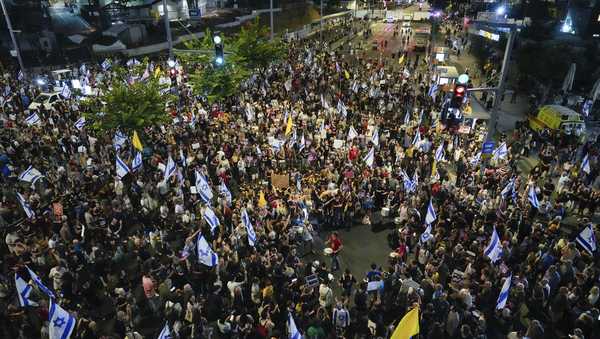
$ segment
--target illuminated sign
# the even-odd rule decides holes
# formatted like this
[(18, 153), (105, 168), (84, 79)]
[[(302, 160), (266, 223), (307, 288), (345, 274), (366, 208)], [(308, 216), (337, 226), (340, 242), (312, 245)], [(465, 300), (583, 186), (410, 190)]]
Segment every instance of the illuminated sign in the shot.
[(499, 41), (500, 37), (499, 34), (492, 33), (484, 30), (480, 30), (476, 33), (479, 35), (488, 39), (495, 41)]

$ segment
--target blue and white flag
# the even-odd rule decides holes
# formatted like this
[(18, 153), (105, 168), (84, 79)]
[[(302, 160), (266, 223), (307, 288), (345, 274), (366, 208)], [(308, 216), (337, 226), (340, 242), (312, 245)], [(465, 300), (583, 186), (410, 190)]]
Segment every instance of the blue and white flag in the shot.
[(141, 152), (136, 152), (136, 154), (132, 162), (132, 171), (136, 171), (142, 168), (143, 165), (142, 156)]
[(404, 170), (402, 170), (401, 174), (403, 178), (403, 180), (404, 188), (407, 193), (411, 193), (415, 191), (416, 189), (416, 183), (408, 176)]
[(302, 192), (301, 179), (299, 175), (296, 178), (296, 184), (297, 192)]
[(374, 152), (375, 152), (374, 148), (371, 148), (367, 154), (363, 159), (366, 165), (372, 168), (374, 165), (374, 160), (375, 160), (374, 156)]
[(425, 224), (429, 225), (434, 222), (437, 218), (437, 216), (432, 203), (432, 202), (431, 198), (427, 208), (427, 211), (425, 219)]
[(481, 152), (478, 152), (477, 154), (470, 159), (470, 161), (469, 161), (472, 166), (475, 166), (480, 162), (481, 158)]
[(213, 193), (207, 180), (200, 172), (196, 171), (195, 170), (196, 183), (195, 181), (197, 193), (199, 194), (201, 198), (206, 204), (210, 205), (213, 197)]
[(31, 280), (35, 283), (39, 290), (43, 292), (47, 295), (52, 299), (56, 298), (55, 294), (47, 287), (45, 286), (39, 276), (28, 267), (26, 267), (30, 276)]
[(53, 299), (50, 299), (49, 322), (49, 339), (68, 339), (72, 333), (76, 325), (76, 318), (66, 311), (59, 305), (55, 303)]
[(113, 139), (113, 146), (114, 146), (116, 150), (118, 150), (123, 147), (123, 146), (126, 142), (128, 139), (122, 132), (118, 131), (117, 131), (114, 136)]
[(172, 339), (173, 337), (171, 335), (170, 329), (168, 325), (168, 323), (166, 323), (159, 335), (158, 339)]
[(496, 160), (500, 159), (504, 159), (507, 157), (508, 153), (507, 146), (506, 142), (502, 142), (493, 152), (492, 155), (492, 159)]
[(180, 159), (182, 163), (183, 168), (184, 167), (187, 167), (187, 158), (184, 153), (182, 149), (179, 150)]
[(431, 234), (432, 228), (431, 224), (428, 224), (425, 230), (420, 236), (420, 240), (421, 244), (424, 244), (430, 240), (433, 239), (433, 235)]
[(23, 81), (24, 79), (24, 75), (22, 71), (23, 70), (19, 70), (17, 77), (17, 78), (19, 81)]
[(231, 193), (224, 182), (221, 182), (221, 183), (218, 188), (220, 194), (224, 197), (228, 204), (229, 205), (231, 205), (232, 201), (232, 195)]
[(595, 233), (593, 229), (591, 224), (584, 228), (576, 238), (576, 242), (579, 244), (587, 251), (593, 256), (595, 251), (596, 251), (596, 242)]
[(35, 217), (35, 213), (28, 203), (21, 194), (17, 192), (16, 195), (19, 202), (22, 208), (27, 216), (27, 218), (31, 219), (31, 218)]
[(438, 87), (439, 88), (437, 83), (435, 83), (431, 85), (429, 89), (428, 94), (430, 97), (435, 98), (436, 95), (438, 91)]
[(486, 248), (485, 247), (484, 254), (485, 256), (489, 257), (493, 264), (494, 263), (496, 262), (501, 258), (502, 254), (502, 245), (500, 239), (496, 230), (494, 226), (492, 236), (490, 242)]
[(86, 122), (85, 117), (81, 117), (75, 122), (74, 127), (79, 130), (83, 129), (83, 126), (84, 128)]
[(130, 171), (130, 170), (126, 163), (121, 159), (120, 158), (118, 154), (116, 156), (116, 172), (119, 179), (121, 179), (127, 175)]
[(146, 68), (142, 75), (140, 79), (141, 82), (143, 82), (148, 79), (150, 78), (150, 72), (149, 67), (146, 67)]
[(255, 247), (254, 246), (256, 242), (256, 235), (249, 217), (246, 210), (244, 208), (241, 215), (242, 221), (246, 229), (248, 237), (248, 241), (250, 245), (251, 246)]
[(101, 64), (101, 66), (105, 72), (107, 70), (111, 67), (111, 61), (109, 59), (105, 59)]
[(29, 299), (32, 290), (32, 286), (30, 285), (15, 272), (15, 285), (17, 290), (17, 294), (20, 306), (23, 307), (32, 306), (36, 303)]
[(218, 264), (218, 257), (216, 253), (212, 249), (202, 234), (198, 235), (197, 244), (198, 261), (203, 264), (207, 266), (212, 267)]
[(60, 93), (61, 96), (67, 99), (70, 99), (71, 95), (71, 91), (69, 87), (65, 84), (62, 89)]
[(41, 172), (34, 168), (30, 165), (25, 171), (20, 174), (18, 178), (19, 180), (29, 182), (33, 184), (38, 180), (44, 177), (41, 173)]
[(41, 124), (41, 120), (38, 114), (34, 112), (35, 113), (30, 114), (25, 120), (25, 123), (29, 126), (39, 124)]
[(378, 128), (376, 128), (373, 132), (371, 139), (371, 141), (375, 146), (379, 146), (379, 135)]
[(204, 211), (203, 216), (203, 217), (210, 227), (211, 228), (211, 232), (214, 233), (214, 231), (220, 224), (219, 219), (211, 208), (207, 206)]
[(163, 182), (166, 182), (171, 176), (175, 175), (176, 171), (176, 165), (171, 155), (169, 155), (167, 163), (165, 167), (164, 173), (164, 177)]
[(511, 178), (503, 190), (501, 191), (501, 195), (503, 199), (507, 199), (506, 198), (510, 192), (514, 191), (515, 181), (515, 177)]
[(302, 334), (298, 330), (291, 312), (288, 312), (288, 321), (287, 325), (288, 329), (289, 339), (301, 339), (303, 338)]
[(330, 109), (330, 105), (329, 104), (325, 99), (322, 93), (320, 96), (322, 106), (325, 110), (329, 110)]
[(586, 173), (589, 174), (590, 174), (591, 170), (589, 156), (589, 154), (586, 154), (582, 161), (581, 166), (581, 170)]
[(444, 159), (445, 152), (444, 147), (444, 143), (442, 140), (442, 142), (436, 150), (435, 155), (434, 157), (435, 161), (440, 161)]
[(337, 108), (338, 112), (344, 117), (347, 117), (347, 108), (343, 102), (342, 102), (340, 98), (338, 101)]
[(532, 206), (536, 208), (539, 208), (539, 203), (536, 192), (535, 187), (535, 185), (531, 185), (529, 190), (528, 193), (528, 199)]
[(129, 59), (126, 63), (127, 66), (130, 67), (135, 65), (139, 65), (140, 63), (137, 59), (133, 58), (131, 59)]
[(347, 138), (347, 140), (352, 140), (357, 137), (359, 135), (352, 125), (349, 128)]
[(498, 297), (497, 302), (496, 309), (499, 310), (505, 308), (509, 294), (511, 285), (512, 277), (512, 273), (510, 276), (506, 278), (503, 285), (500, 293)]
[(421, 142), (421, 137), (419, 129), (417, 129), (415, 135), (413, 139), (412, 144), (414, 146)]
[(305, 140), (304, 133), (301, 138), (300, 143), (298, 145), (298, 151), (301, 152), (303, 151), (306, 146), (306, 142)]
[(410, 122), (411, 114), (410, 110), (408, 110), (405, 115), (403, 126), (404, 124), (404, 126), (408, 126)]

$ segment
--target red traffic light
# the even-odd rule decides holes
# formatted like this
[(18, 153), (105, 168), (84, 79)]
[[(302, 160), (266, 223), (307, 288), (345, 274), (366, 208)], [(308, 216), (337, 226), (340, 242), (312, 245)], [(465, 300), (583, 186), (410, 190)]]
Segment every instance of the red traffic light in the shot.
[(466, 87), (462, 85), (455, 85), (454, 92), (454, 96), (457, 97), (464, 97), (466, 91)]

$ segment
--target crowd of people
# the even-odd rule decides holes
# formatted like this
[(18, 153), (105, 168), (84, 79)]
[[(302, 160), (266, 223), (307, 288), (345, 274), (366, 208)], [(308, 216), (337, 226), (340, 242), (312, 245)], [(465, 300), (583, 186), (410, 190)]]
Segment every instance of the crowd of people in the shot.
[[(595, 211), (600, 195), (593, 187), (598, 174), (596, 141), (568, 145), (559, 137), (541, 142), (523, 125), (499, 137), (492, 156), (481, 155), (485, 124), (458, 126), (443, 109), (443, 89), (432, 90), (433, 67), (426, 57), (401, 56), (404, 62), (386, 62), (369, 52), (346, 55), (330, 50), (327, 43), (307, 40), (291, 42), (286, 59), (256, 73), (240, 87), (240, 94), (213, 106), (191, 92), (183, 75), (176, 83), (179, 102), (170, 108), (174, 123), (128, 133), (117, 130), (98, 132), (88, 129), (75, 95), (28, 111), (29, 102), (40, 93), (35, 85), (20, 81), (16, 71), (0, 80), (4, 93), (0, 150), (2, 194), (0, 216), (11, 224), (4, 228), (0, 282), (0, 334), (6, 338), (44, 338), (65, 324), (54, 320), (59, 306), (74, 318), (71, 338), (154, 338), (167, 332), (173, 338), (293, 338), (297, 332), (308, 338), (388, 338), (409, 309), (419, 308), (420, 338), (595, 338), (600, 332), (598, 257), (590, 239), (576, 240), (580, 233), (594, 236)], [(390, 255), (373, 264), (368, 272), (357, 272), (337, 259), (344, 254), (342, 229), (359, 224), (373, 224), (382, 218), (393, 220), (394, 228), (389, 237)], [(79, 76), (110, 82), (111, 67), (89, 65)], [(539, 161), (531, 171), (524, 171), (520, 159), (539, 153)], [(317, 255), (322, 237), (330, 257)], [(180, 74), (185, 74), (196, 65), (180, 62)], [(154, 61), (155, 67), (168, 68), (166, 62)]]

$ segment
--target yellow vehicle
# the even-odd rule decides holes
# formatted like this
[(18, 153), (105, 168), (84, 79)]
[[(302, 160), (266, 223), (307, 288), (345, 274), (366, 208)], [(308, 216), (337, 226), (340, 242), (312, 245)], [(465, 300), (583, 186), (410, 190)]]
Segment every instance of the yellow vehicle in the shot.
[(538, 111), (536, 115), (529, 118), (529, 125), (531, 129), (539, 133), (546, 129), (552, 133), (559, 133), (569, 135), (583, 136), (585, 132), (585, 122), (580, 114), (569, 108), (558, 105), (547, 105), (541, 107)]

